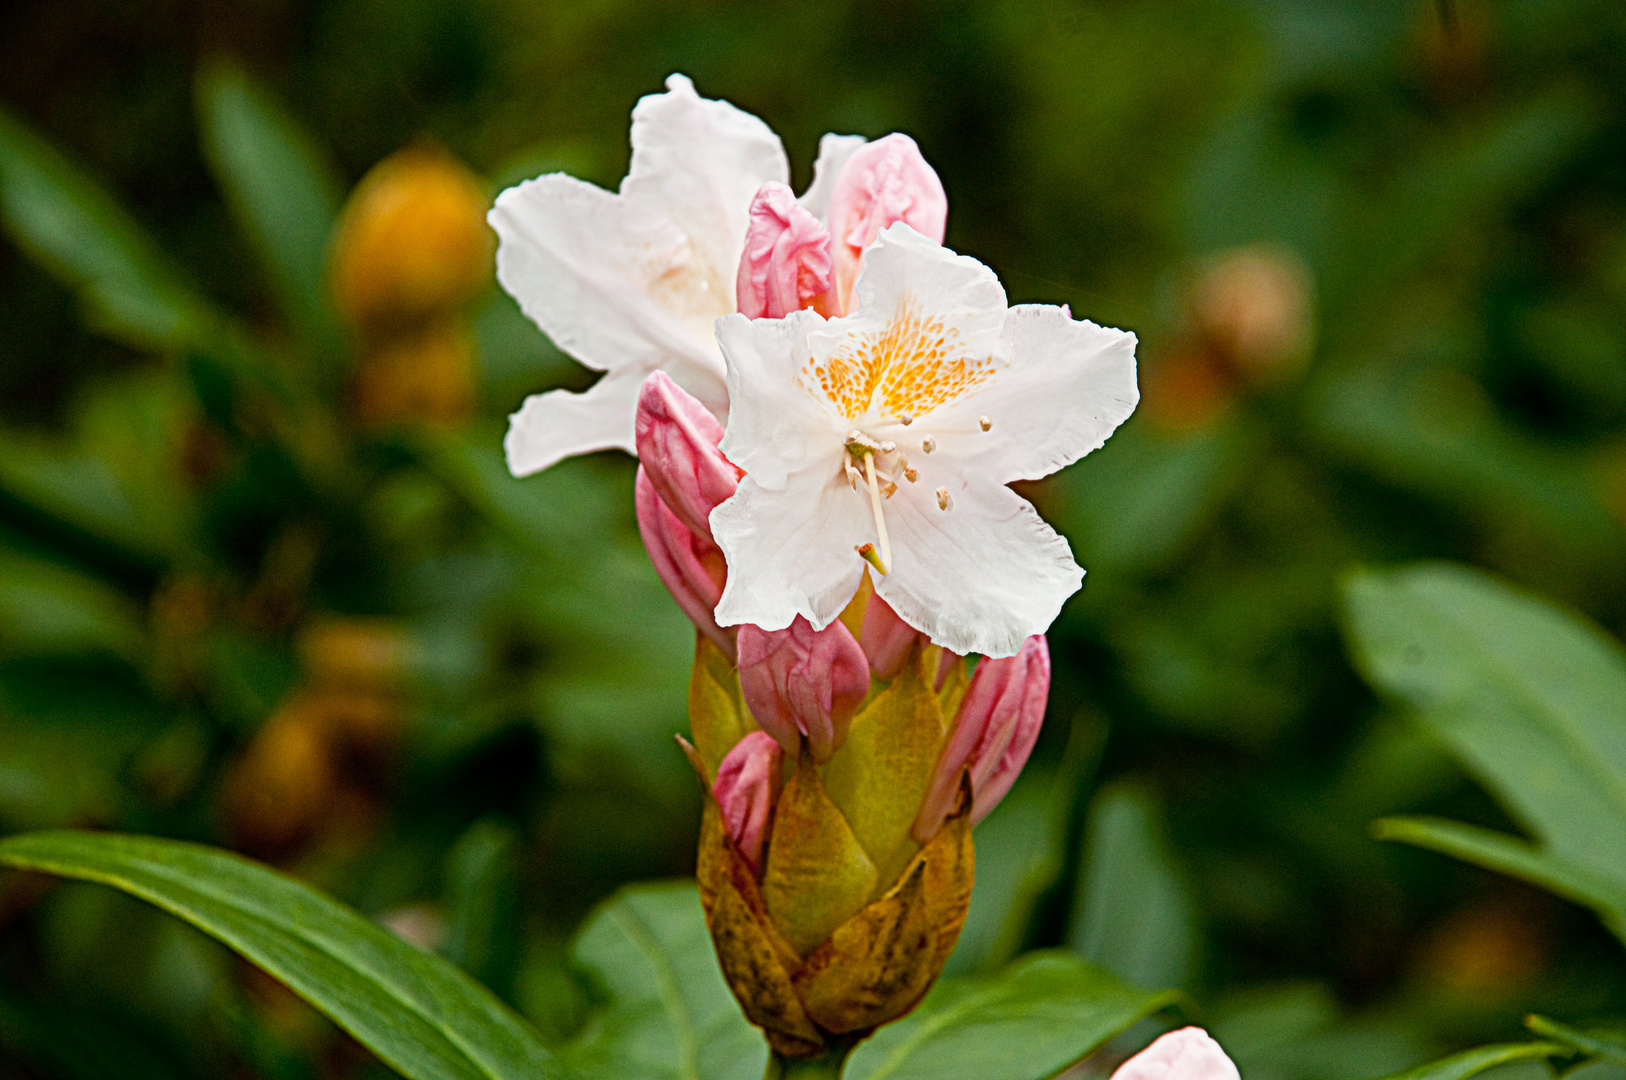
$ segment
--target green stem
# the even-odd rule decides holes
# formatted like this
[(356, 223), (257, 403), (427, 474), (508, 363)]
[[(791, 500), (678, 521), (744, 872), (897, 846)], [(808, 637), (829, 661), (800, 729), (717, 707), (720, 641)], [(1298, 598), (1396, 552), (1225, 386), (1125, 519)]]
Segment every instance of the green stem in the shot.
[(772, 1050), (763, 1080), (840, 1080), (847, 1058), (858, 1040), (834, 1043), (824, 1055), (813, 1058), (787, 1058)]

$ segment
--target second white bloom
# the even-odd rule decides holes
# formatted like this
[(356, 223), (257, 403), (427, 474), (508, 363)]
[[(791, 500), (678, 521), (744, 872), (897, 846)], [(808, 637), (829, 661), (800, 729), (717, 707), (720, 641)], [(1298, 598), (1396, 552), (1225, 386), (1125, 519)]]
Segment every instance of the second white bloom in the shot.
[(804, 309), (779, 320), (718, 319), (717, 337), (726, 361), (731, 414), (721, 448), (746, 474), (735, 495), (712, 511), (711, 526), (730, 571), (716, 615), (720, 624), (782, 629), (800, 614), (822, 630), (856, 592), (867, 562), (876, 569), (876, 590), (907, 622), (953, 652), (1012, 656), (1030, 635), (1044, 632), (1083, 577), (1066, 544), (1007, 483), (1046, 476), (1101, 446), (1137, 404), (1133, 334), (1072, 319), (1066, 308), (1044, 305), (1007, 306), (1004, 290), (990, 269), (896, 224), (884, 231), (865, 257), (852, 314), (831, 321)]

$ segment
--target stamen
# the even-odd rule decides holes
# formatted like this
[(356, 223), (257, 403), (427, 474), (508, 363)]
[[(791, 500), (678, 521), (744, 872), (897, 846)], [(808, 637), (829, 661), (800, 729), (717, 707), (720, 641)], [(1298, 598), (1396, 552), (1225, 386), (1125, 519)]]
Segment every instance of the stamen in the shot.
[(936, 491), (937, 502), (940, 510), (947, 511), (952, 507), (952, 500), (947, 487), (939, 487)]
[(893, 453), (896, 449), (896, 444), (891, 441), (881, 441), (878, 446), (879, 451), (883, 453)]
[(913, 415), (907, 411), (899, 414), (898, 420), (903, 426), (907, 426), (911, 425), (914, 419)]
[(845, 467), (846, 475), (853, 491), (856, 492), (861, 479), (861, 474), (849, 459)]
[(978, 423), (983, 432), (987, 432), (991, 429), (992, 421), (988, 416), (984, 415), (979, 417)]
[(922, 446), (923, 452), (930, 454), (936, 449), (936, 439), (929, 435), (923, 439)]
[(861, 545), (855, 546), (855, 551), (868, 563), (883, 575), (887, 573), (887, 569), (882, 563), (880, 558), (876, 553), (874, 544), (867, 542)]
[(918, 479), (918, 471), (911, 467), (905, 466), (903, 470), (903, 474), (908, 481), (914, 484)]
[(881, 506), (881, 498), (875, 470), (873, 454), (868, 454), (864, 460), (873, 514), (876, 522), (880, 553), (879, 561), (868, 560), (880, 573), (886, 574), (891, 561), (890, 545)]

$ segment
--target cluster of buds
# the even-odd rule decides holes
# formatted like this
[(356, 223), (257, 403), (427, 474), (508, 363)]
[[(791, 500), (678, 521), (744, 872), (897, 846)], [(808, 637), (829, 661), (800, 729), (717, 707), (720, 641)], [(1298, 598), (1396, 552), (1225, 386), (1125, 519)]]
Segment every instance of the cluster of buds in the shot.
[(937, 976), (957, 940), (969, 904), (974, 865), (971, 829), (1010, 789), (1037, 739), (1048, 691), (1050, 661), (1044, 636), (1036, 634), (1013, 656), (970, 664), (909, 626), (871, 589), (868, 576), (839, 619), (817, 632), (802, 616), (783, 630), (718, 626), (714, 613), (728, 570), (710, 533), (709, 514), (738, 486), (740, 473), (717, 448), (723, 430), (706, 408), (658, 371), (643, 384), (637, 416), (637, 516), (646, 546), (665, 584), (699, 630), (690, 704), (693, 744), (685, 744), (708, 793), (698, 861), (701, 894), (723, 972), (746, 1013), (783, 1057), (816, 1057), (848, 1045), (915, 1006)]
[(336, 228), (331, 257), (330, 283), (335, 306), (360, 340), (361, 360), (355, 375), (354, 410), (362, 424), (376, 425), (413, 421), (448, 424), (464, 420), (474, 404), (474, 350), (463, 308), (489, 281), (492, 236), (483, 219), (489, 202), (479, 179), (442, 149), (416, 145), (398, 152), (371, 168), (352, 193)]

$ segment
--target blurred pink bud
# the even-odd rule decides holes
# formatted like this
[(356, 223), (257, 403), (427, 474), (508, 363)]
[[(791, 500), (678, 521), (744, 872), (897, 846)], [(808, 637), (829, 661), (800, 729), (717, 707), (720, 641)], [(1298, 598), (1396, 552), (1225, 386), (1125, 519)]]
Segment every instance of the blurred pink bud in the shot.
[(688, 528), (658, 495), (646, 469), (640, 465), (635, 482), (635, 509), (641, 535), (652, 563), (679, 606), (701, 632), (712, 640), (732, 659), (736, 654), (733, 629), (719, 627), (713, 615), (726, 581), (726, 566), (720, 549)]
[(901, 669), (915, 641), (923, 636), (903, 620), (879, 595), (872, 595), (865, 608), (859, 639), (874, 674), (879, 678), (890, 679), (896, 676)]
[(823, 223), (798, 203), (789, 186), (771, 181), (760, 188), (750, 208), (749, 224), (736, 284), (739, 311), (751, 318), (780, 318), (793, 311), (810, 307), (827, 316), (835, 315), (830, 236)]
[(1037, 739), (1043, 719), (1050, 677), (1048, 650), (1044, 635), (1030, 636), (1016, 655), (998, 659), (984, 659), (979, 663), (960, 706), (953, 735), (944, 750), (912, 831), (921, 843), (933, 836), (958, 797), (961, 772), (970, 769), (973, 795), (972, 824), (982, 821), (1007, 793), (1021, 771)]
[(741, 624), (738, 628), (738, 659), (741, 685), (745, 700), (758, 724), (792, 754), (798, 752), (799, 734), (807, 737), (816, 761), (826, 761), (843, 742), (852, 717), (869, 689), (870, 668), (864, 652), (843, 623), (836, 621), (816, 632), (806, 618), (799, 615), (786, 630), (767, 631), (750, 624)]
[(656, 370), (643, 382), (635, 418), (635, 438), (638, 457), (656, 493), (687, 528), (710, 543), (710, 511), (733, 494), (742, 473), (716, 448), (723, 435), (723, 427), (700, 402), (677, 385), (664, 371)]
[(752, 731), (736, 744), (719, 765), (713, 792), (729, 834), (753, 870), (757, 869), (766, 828), (780, 772), (782, 751), (778, 742), (763, 731)]
[(1191, 1026), (1164, 1034), (1143, 1050), (1122, 1064), (1112, 1075), (1111, 1080), (1240, 1080), (1237, 1068), (1219, 1045), (1201, 1028)]
[(943, 242), (948, 201), (940, 180), (910, 136), (895, 133), (862, 146), (851, 154), (837, 179), (831, 197), (828, 215), (839, 302), (844, 313), (850, 308), (851, 289), (858, 273), (864, 252), (880, 231), (899, 220), (936, 243)]

